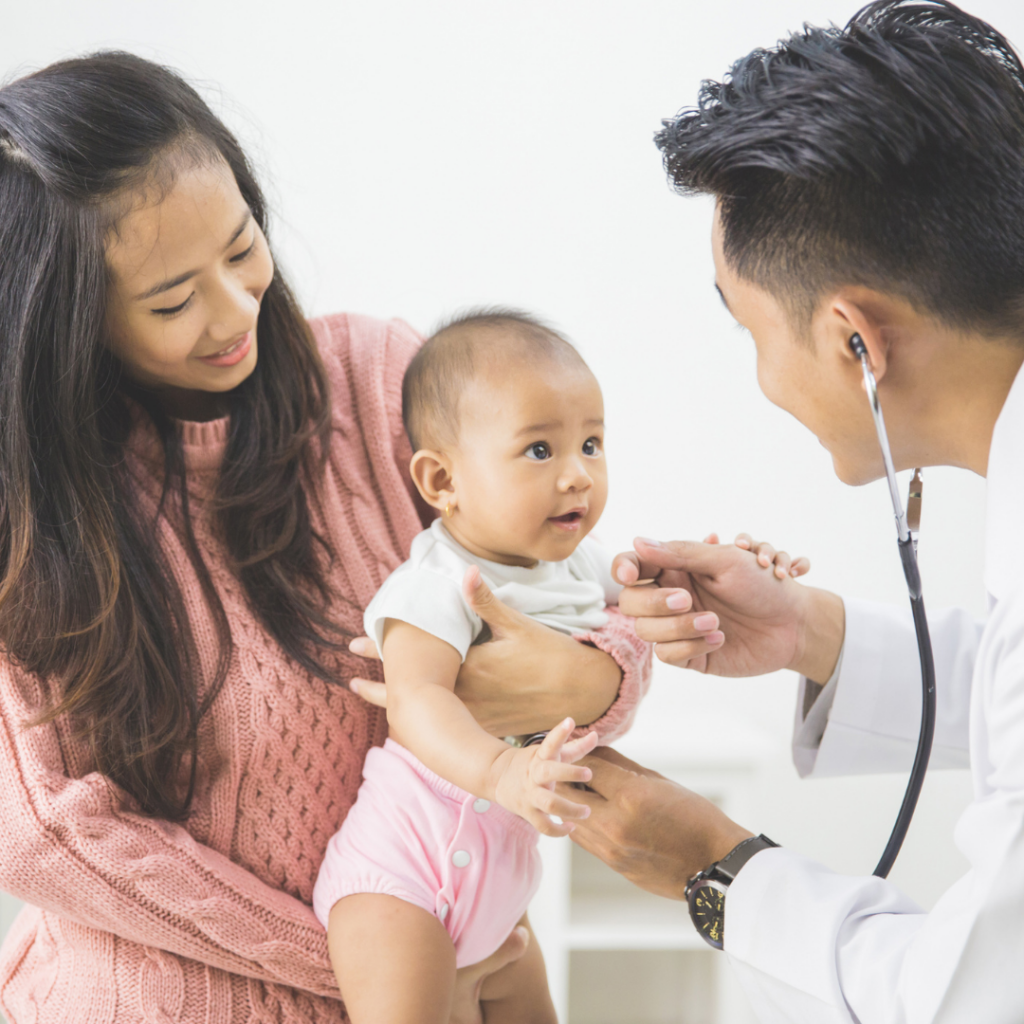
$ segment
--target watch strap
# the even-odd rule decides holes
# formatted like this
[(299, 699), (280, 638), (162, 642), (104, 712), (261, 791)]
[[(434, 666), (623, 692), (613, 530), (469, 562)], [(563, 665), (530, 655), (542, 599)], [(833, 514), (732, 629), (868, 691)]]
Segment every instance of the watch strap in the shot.
[(724, 857), (690, 879), (685, 891), (685, 896), (689, 905), (690, 917), (702, 938), (714, 948), (720, 950), (724, 948), (724, 927), (726, 895), (731, 884), (743, 866), (757, 853), (779, 845), (762, 834), (743, 841)]
[(727, 885), (731, 884), (742, 867), (756, 854), (767, 848), (778, 848), (778, 844), (762, 834), (750, 838), (740, 843), (728, 854), (708, 869), (708, 877), (713, 877)]

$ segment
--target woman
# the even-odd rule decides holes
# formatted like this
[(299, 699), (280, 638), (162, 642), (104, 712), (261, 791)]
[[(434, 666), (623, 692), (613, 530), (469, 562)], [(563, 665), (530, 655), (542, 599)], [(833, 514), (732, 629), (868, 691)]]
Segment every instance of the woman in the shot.
[[(0, 643), (0, 887), (28, 901), (0, 953), (0, 1008), (10, 1021), (340, 1021), (345, 1019), (310, 896), (322, 853), (356, 795), (364, 755), (385, 737), (386, 717), (344, 686), (362, 664), (346, 650), (370, 598), (425, 523), (404, 470), (410, 456), (400, 419), (400, 378), (420, 339), (405, 324), (338, 315), (306, 325), (267, 248), (263, 198), (237, 142), (190, 87), (173, 73), (128, 54), (102, 54), (52, 66), (0, 89)], [(480, 594), (481, 608), (496, 637), (468, 660), (459, 690), (484, 724), (499, 735), (539, 730), (570, 714), (612, 736), (635, 707), (646, 671), (642, 648), (620, 616), (587, 646), (518, 618)], [(506, 714), (503, 695), (514, 680), (530, 719)], [(491, 964), (463, 979), (465, 1013)]]

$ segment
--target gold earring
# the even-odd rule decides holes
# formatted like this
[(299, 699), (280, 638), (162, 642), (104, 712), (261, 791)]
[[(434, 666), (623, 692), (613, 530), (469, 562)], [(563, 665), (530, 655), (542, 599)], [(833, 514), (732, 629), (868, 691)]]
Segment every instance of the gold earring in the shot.
[(445, 505), (445, 514), (447, 518), (452, 518), (452, 510), (450, 502)]

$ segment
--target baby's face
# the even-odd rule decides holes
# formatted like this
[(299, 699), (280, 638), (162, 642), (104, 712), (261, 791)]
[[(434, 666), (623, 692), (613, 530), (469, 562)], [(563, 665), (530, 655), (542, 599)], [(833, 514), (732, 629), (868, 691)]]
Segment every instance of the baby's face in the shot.
[(597, 381), (586, 367), (546, 359), (509, 361), (479, 374), (463, 395), (460, 405), (459, 441), (451, 457), (454, 513), (444, 523), (456, 540), (478, 556), (507, 564), (532, 565), (538, 560), (559, 561), (568, 557), (601, 517), (607, 498), (607, 472), (604, 451), (603, 398)]

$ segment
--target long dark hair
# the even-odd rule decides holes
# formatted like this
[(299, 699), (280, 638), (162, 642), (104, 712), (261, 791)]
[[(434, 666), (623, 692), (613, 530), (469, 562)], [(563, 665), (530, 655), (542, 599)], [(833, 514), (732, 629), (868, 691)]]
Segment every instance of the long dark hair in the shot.
[[(183, 151), (227, 162), (256, 221), (266, 231), (266, 204), (239, 143), (194, 90), (174, 72), (127, 53), (109, 52), (57, 63), (0, 88), (0, 643), (14, 663), (60, 685), (38, 722), (68, 713), (91, 747), (96, 768), (127, 792), (143, 812), (175, 820), (188, 814), (196, 784), (197, 724), (224, 682), (233, 645), (228, 621), (193, 531), (180, 432), (152, 394), (133, 386), (107, 345), (105, 240), (121, 198), (142, 186)], [(230, 433), (213, 503), (216, 528), (253, 611), (286, 654), (314, 675), (331, 679), (323, 654), (344, 639), (327, 614), (331, 596), (325, 576), (327, 550), (311, 525), (304, 487), (322, 468), (330, 423), (330, 396), (314, 341), (287, 285), (276, 272), (259, 311), (260, 358), (254, 373), (230, 394)], [(125, 447), (136, 418), (132, 400), (144, 408), (162, 441), (164, 460), (162, 511), (169, 510), (197, 576), (220, 645), (216, 666), (206, 679), (179, 585), (157, 540), (157, 524), (138, 502)]]

